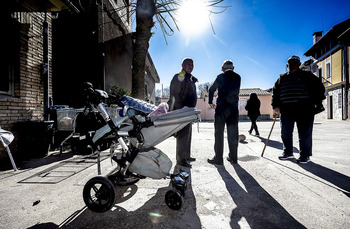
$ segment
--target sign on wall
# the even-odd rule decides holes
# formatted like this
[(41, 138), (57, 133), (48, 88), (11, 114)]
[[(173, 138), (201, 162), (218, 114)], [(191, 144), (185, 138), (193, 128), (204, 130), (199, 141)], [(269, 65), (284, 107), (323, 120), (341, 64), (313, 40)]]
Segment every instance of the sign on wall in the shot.
[(249, 96), (240, 96), (239, 99), (239, 113), (244, 112), (245, 112), (245, 107), (247, 103), (247, 101), (249, 98)]

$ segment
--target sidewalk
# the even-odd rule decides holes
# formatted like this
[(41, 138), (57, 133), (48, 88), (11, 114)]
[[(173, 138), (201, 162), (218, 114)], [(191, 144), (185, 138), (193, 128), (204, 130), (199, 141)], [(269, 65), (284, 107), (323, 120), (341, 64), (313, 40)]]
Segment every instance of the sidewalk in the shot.
[[(237, 165), (232, 165), (225, 160), (223, 166), (212, 166), (205, 161), (213, 156), (214, 134), (213, 123), (201, 122), (197, 133), (197, 124), (193, 125), (192, 156), (198, 159), (192, 163), (191, 176), (182, 208), (178, 211), (169, 210), (164, 201), (164, 196), (169, 187), (169, 180), (161, 180), (143, 179), (134, 185), (123, 187), (117, 187), (117, 203), (111, 210), (100, 214), (94, 213), (85, 207), (82, 196), (83, 187), (88, 180), (97, 175), (96, 158), (77, 156), (69, 153), (26, 162), (23, 168), (16, 172), (12, 170), (0, 171), (0, 228), (145, 228), (333, 228), (350, 228), (350, 121), (334, 121), (316, 120), (314, 127), (314, 141), (312, 162), (305, 165), (300, 165), (292, 161), (281, 161), (277, 158), (281, 153), (280, 127), (277, 121), (265, 152), (264, 157), (260, 156), (273, 122), (258, 122), (260, 137), (248, 135), (250, 122), (239, 122), (240, 133), (247, 136), (246, 141), (239, 144), (239, 159)], [(157, 146), (175, 162), (175, 139), (171, 137)], [(112, 169), (110, 159), (104, 156), (102, 163), (103, 174)], [(294, 140), (295, 153), (299, 147), (296, 133)], [(225, 158), (227, 155), (227, 143), (225, 139)]]

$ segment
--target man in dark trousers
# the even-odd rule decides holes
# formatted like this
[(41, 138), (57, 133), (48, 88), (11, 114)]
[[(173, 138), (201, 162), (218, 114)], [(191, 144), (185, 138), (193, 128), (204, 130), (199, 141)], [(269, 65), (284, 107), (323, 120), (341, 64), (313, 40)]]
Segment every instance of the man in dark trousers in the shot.
[[(223, 164), (224, 134), (225, 124), (227, 125), (227, 136), (229, 148), (229, 152), (227, 160), (232, 163), (237, 163), (238, 137), (238, 127), (239, 113), (238, 108), (239, 94), (241, 82), (241, 78), (239, 74), (235, 73), (233, 63), (231, 60), (225, 60), (222, 66), (222, 73), (218, 76), (209, 90), (209, 104), (211, 108), (215, 109), (215, 118), (214, 122), (215, 134), (215, 143), (214, 145), (215, 155), (212, 159), (208, 159), (208, 163), (212, 164), (221, 165)], [(213, 98), (215, 90), (218, 90), (218, 96), (216, 105), (213, 104)]]
[[(195, 84), (198, 80), (191, 74), (193, 70), (194, 66), (193, 60), (189, 58), (185, 58), (182, 63), (182, 71), (174, 76), (171, 82), (170, 87), (170, 97), (168, 103), (170, 111), (180, 109), (186, 106), (189, 107), (195, 107), (197, 102), (196, 86)], [(196, 159), (191, 157), (191, 146), (192, 128), (192, 124), (188, 124), (188, 125), (178, 132), (176, 136), (177, 141), (176, 144), (176, 156), (177, 164), (182, 166), (191, 168), (190, 162)]]
[(299, 68), (301, 64), (299, 56), (292, 55), (287, 61), (287, 65), (289, 72), (282, 74), (276, 82), (273, 89), (272, 102), (272, 106), (276, 115), (280, 115), (281, 125), (281, 136), (283, 143), (283, 154), (278, 158), (281, 160), (293, 159), (293, 131), (295, 123), (297, 124), (299, 138), (300, 156), (297, 160), (298, 163), (307, 164), (310, 160), (310, 156), (312, 156), (312, 136), (314, 117), (315, 114), (323, 110), (322, 102), (325, 98), (325, 89), (320, 79), (312, 73), (308, 71), (304, 71)]

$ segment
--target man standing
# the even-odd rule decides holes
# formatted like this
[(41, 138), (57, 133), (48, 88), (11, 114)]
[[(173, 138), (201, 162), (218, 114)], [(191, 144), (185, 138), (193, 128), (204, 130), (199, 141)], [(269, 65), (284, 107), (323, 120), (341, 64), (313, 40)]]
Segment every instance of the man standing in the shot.
[[(182, 71), (174, 76), (171, 82), (170, 87), (170, 97), (168, 103), (170, 111), (180, 109), (186, 106), (189, 107), (195, 107), (197, 102), (196, 86), (195, 84), (198, 80), (191, 74), (193, 70), (194, 66), (193, 60), (189, 58), (185, 58), (182, 63)], [(190, 161), (195, 161), (195, 158), (190, 157), (191, 150), (192, 124), (188, 124), (188, 125), (178, 132), (176, 137), (177, 141), (176, 146), (176, 156), (177, 164), (187, 167), (191, 167)]]
[[(209, 104), (211, 108), (215, 109), (215, 119), (214, 123), (215, 133), (215, 142), (214, 147), (215, 155), (212, 159), (208, 159), (208, 163), (212, 164), (223, 165), (224, 132), (225, 124), (227, 125), (227, 136), (229, 148), (229, 153), (227, 160), (232, 163), (237, 163), (238, 137), (238, 126), (239, 112), (238, 108), (239, 94), (241, 82), (241, 78), (239, 74), (235, 73), (233, 63), (231, 60), (225, 60), (222, 66), (222, 73), (218, 76), (209, 90)], [(218, 96), (216, 105), (213, 104), (213, 98), (215, 90), (218, 90)]]
[(312, 73), (308, 71), (304, 71), (299, 68), (301, 64), (298, 56), (293, 55), (287, 60), (287, 65), (289, 72), (282, 74), (275, 84), (273, 89), (272, 102), (272, 106), (276, 115), (280, 115), (281, 125), (281, 136), (283, 143), (283, 154), (278, 158), (282, 160), (293, 159), (293, 131), (295, 123), (297, 124), (299, 138), (300, 156), (297, 160), (298, 163), (307, 164), (310, 160), (310, 156), (312, 156), (312, 136), (314, 117), (315, 114), (323, 110), (322, 102), (325, 98), (325, 89), (320, 79)]

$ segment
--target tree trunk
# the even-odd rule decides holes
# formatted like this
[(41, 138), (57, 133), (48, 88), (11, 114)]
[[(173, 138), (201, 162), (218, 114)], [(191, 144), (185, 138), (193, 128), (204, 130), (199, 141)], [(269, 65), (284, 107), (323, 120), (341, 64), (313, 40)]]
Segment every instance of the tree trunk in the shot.
[(136, 33), (135, 42), (133, 48), (133, 56), (132, 67), (133, 65), (132, 74), (132, 96), (143, 100), (147, 99), (145, 88), (145, 64), (149, 46), (149, 41), (152, 35), (151, 30), (154, 25), (153, 18), (156, 9), (154, 0), (138, 0), (136, 8)]

